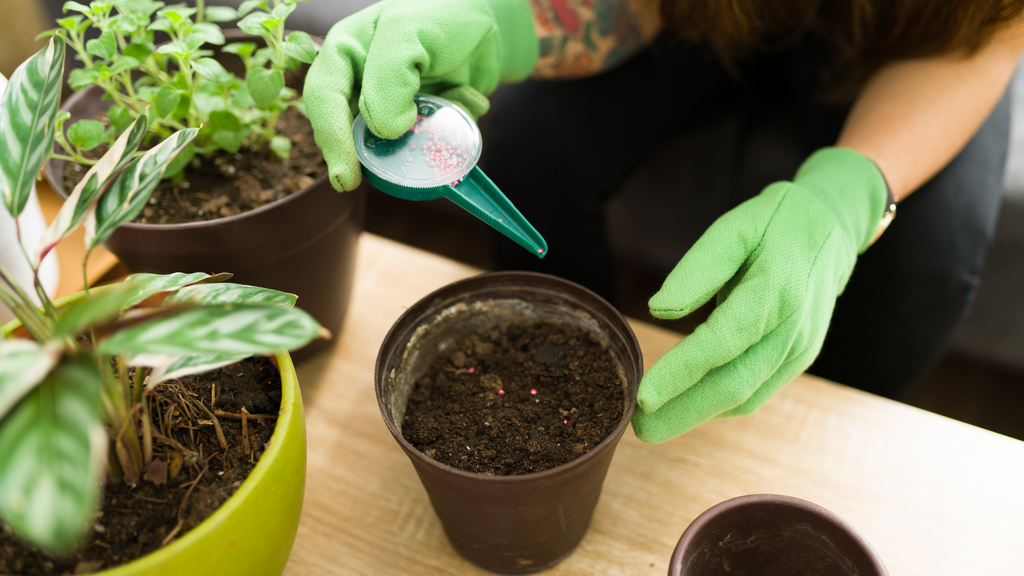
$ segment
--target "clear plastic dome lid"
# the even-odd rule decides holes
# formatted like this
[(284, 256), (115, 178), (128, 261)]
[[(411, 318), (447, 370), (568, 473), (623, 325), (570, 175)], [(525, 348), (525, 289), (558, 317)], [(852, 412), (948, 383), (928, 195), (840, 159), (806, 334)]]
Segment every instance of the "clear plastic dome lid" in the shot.
[(431, 188), (447, 185), (456, 185), (470, 172), (480, 158), (482, 147), (482, 139), (478, 126), (463, 109), (448, 101), (419, 93), (414, 99), (417, 109), (417, 120), (413, 128), (397, 139), (387, 140), (374, 135), (368, 128), (362, 115), (358, 115), (352, 127), (357, 153), (362, 164), (380, 178), (398, 185), (413, 188)]

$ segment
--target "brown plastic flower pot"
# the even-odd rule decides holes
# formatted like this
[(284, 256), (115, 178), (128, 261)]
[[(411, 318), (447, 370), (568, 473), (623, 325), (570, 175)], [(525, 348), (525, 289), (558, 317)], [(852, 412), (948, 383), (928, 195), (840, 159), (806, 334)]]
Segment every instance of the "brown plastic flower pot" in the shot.
[[(375, 387), (380, 410), (389, 430), (410, 459), (454, 548), (466, 559), (483, 568), (500, 573), (528, 573), (551, 567), (570, 555), (587, 532), (612, 456), (635, 408), (637, 390), (644, 367), (638, 342), (624, 317), (603, 299), (579, 285), (548, 275), (523, 272), (488, 273), (450, 284), (423, 298), (400, 317), (385, 338), (376, 362)], [(507, 320), (530, 318), (581, 325), (606, 344), (619, 366), (627, 398), (622, 418), (611, 434), (590, 452), (566, 464), (540, 472), (510, 476), (494, 476), (463, 471), (438, 462), (419, 451), (401, 435), (401, 426), (410, 392), (440, 350), (457, 339)]]
[(784, 495), (759, 494), (737, 497), (718, 504), (704, 512), (686, 529), (673, 553), (668, 572), (669, 576), (703, 576), (720, 574), (770, 576), (886, 576), (887, 572), (881, 560), (867, 541), (848, 523), (830, 511), (814, 503)]
[[(118, 228), (104, 244), (132, 273), (227, 272), (235, 275), (230, 281), (280, 290), (298, 295), (297, 306), (309, 313), (333, 334), (337, 334), (347, 309), (353, 282), (357, 238), (363, 227), (365, 206), (364, 191), (336, 193), (325, 175), (309, 186), (285, 198), (246, 213), (204, 222), (165, 225), (128, 223)], [(67, 126), (80, 119), (92, 119), (106, 112), (112, 101), (101, 99), (103, 92), (98, 86), (91, 86), (69, 97), (61, 108), (71, 114)], [(65, 160), (52, 159), (43, 167), (47, 180), (58, 195), (67, 198), (63, 180)], [(291, 355), (299, 361), (330, 343), (324, 339), (318, 339)], [(240, 31), (224, 31), (229, 40), (263, 40), (241, 35)]]

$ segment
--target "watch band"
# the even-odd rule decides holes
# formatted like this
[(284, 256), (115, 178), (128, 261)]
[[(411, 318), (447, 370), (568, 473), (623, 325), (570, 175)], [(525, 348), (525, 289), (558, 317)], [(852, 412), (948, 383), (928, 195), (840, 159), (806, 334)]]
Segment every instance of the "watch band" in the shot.
[(868, 245), (869, 246), (873, 245), (889, 226), (895, 216), (898, 198), (894, 196), (886, 181), (886, 189), (887, 197), (884, 212)]

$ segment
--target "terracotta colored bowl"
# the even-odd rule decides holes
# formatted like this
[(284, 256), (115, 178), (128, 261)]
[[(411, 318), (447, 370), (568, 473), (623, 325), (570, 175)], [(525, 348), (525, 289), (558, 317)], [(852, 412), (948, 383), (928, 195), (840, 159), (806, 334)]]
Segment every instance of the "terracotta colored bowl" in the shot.
[(672, 556), (668, 572), (669, 576), (888, 576), (881, 560), (867, 541), (846, 521), (819, 505), (789, 496), (771, 494), (744, 495), (717, 504), (700, 515), (684, 532)]

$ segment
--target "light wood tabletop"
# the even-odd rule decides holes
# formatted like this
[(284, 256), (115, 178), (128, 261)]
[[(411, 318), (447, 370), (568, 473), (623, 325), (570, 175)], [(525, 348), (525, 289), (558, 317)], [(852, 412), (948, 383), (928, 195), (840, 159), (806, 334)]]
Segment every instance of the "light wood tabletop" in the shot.
[[(710, 421), (687, 434), (659, 445), (644, 444), (628, 430), (617, 450), (588, 534), (573, 555), (545, 574), (664, 575), (678, 537), (695, 517), (716, 503), (742, 494), (775, 493), (792, 495), (824, 506), (850, 522), (871, 542), (892, 575), (1018, 575), (1024, 568), (1024, 443), (892, 401), (806, 375), (797, 378), (752, 416)], [(333, 347), (297, 367), (306, 408), (309, 449), (305, 502), (297, 539), (285, 573), (297, 576), (328, 574), (485, 574), (452, 550), (413, 468), (382, 422), (374, 395), (373, 368), (379, 346), (391, 325), (407, 307), (438, 287), (479, 272), (473, 268), (366, 233), (360, 240), (355, 288), (346, 321)], [(648, 366), (683, 336), (636, 320), (632, 322)]]
[[(751, 416), (710, 421), (687, 434), (659, 445), (644, 444), (629, 429), (616, 450), (589, 533), (571, 556), (545, 575), (663, 575), (679, 536), (696, 516), (716, 503), (744, 494), (777, 493), (800, 497), (826, 507), (853, 524), (877, 550), (892, 575), (1016, 576), (1024, 571), (1024, 442), (803, 374)], [(386, 332), (404, 310), (435, 289), (480, 270), (370, 234), (361, 235), (354, 292), (345, 324), (332, 347), (297, 366), (306, 409), (309, 453), (305, 501), (298, 536), (286, 571), (288, 575), (488, 574), (463, 559), (451, 548), (409, 461), (388, 432), (377, 407), (373, 386), (373, 364)], [(634, 319), (632, 323), (648, 366), (681, 339), (681, 335)], [(71, 238), (58, 247), (63, 273), (58, 296), (74, 292), (82, 286), (80, 238)], [(115, 257), (100, 248), (90, 258), (87, 275), (91, 284), (118, 263)], [(39, 188), (43, 210), (51, 219), (60, 203), (45, 184)]]

